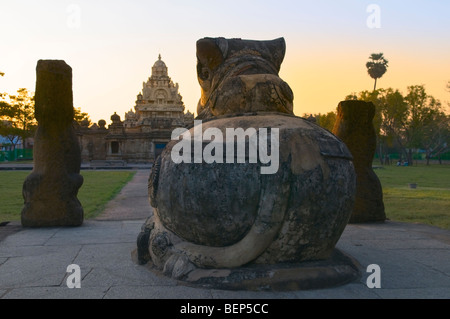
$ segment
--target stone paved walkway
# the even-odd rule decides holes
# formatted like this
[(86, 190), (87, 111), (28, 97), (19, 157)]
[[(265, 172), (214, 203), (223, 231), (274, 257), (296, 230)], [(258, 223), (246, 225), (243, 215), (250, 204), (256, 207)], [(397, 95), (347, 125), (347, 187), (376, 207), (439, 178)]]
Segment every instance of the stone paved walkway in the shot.
[(146, 187), (150, 173), (150, 169), (142, 169), (136, 171), (135, 175), (131, 181), (126, 185), (116, 197), (107, 204), (103, 213), (95, 219), (98, 220), (138, 220), (145, 219), (152, 214), (152, 209), (148, 200), (148, 188)]

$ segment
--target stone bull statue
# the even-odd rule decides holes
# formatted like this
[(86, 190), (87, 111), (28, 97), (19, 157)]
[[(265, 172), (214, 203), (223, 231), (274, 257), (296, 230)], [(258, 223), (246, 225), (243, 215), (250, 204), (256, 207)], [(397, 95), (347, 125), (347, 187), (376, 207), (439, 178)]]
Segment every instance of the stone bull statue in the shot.
[[(175, 135), (155, 163), (149, 181), (149, 195), (154, 214), (144, 225), (138, 237), (138, 258), (141, 264), (151, 261), (153, 266), (172, 278), (185, 279), (196, 269), (235, 269), (249, 264), (266, 265), (329, 259), (351, 215), (355, 192), (355, 173), (350, 152), (342, 141), (326, 130), (293, 114), (293, 94), (288, 84), (277, 76), (285, 53), (285, 43), (283, 38), (267, 41), (215, 38), (204, 38), (197, 42), (197, 71), (202, 93), (198, 106), (198, 117), (192, 129)], [(270, 158), (275, 169), (263, 174)], [(238, 153), (240, 148), (249, 151), (243, 155)]]

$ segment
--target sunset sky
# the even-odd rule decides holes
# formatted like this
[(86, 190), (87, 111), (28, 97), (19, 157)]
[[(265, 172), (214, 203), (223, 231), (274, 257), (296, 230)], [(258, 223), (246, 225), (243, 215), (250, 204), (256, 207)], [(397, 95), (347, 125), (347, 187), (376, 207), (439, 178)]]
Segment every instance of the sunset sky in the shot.
[(73, 68), (74, 106), (89, 114), (94, 123), (103, 118), (109, 123), (111, 114), (116, 112), (124, 119), (124, 113), (132, 108), (143, 83), (151, 74), (151, 68), (160, 53), (167, 66), (172, 80), (180, 85), (180, 91), (187, 110), (195, 113), (201, 90), (197, 81), (195, 44), (198, 39), (205, 37), (218, 37), (266, 40), (282, 37), (286, 39), (287, 49), (280, 75), (291, 87), (294, 93), (294, 111), (296, 115), (334, 111), (338, 103), (350, 93), (373, 89), (373, 81), (367, 73), (365, 65), (370, 54), (382, 52), (389, 62), (387, 73), (378, 81), (377, 87), (394, 87), (405, 93), (408, 85), (424, 84), (428, 93), (446, 103), (450, 98), (446, 85), (450, 78), (450, 1), (399, 1), (328, 0), (310, 1), (289, 0), (268, 1), (244, 0), (236, 1), (172, 0), (148, 1), (140, 0), (42, 1), (0, 0), (0, 70), (6, 74), (0, 78), (0, 92), (14, 93), (22, 87), (35, 91), (35, 70), (38, 59), (63, 59)]

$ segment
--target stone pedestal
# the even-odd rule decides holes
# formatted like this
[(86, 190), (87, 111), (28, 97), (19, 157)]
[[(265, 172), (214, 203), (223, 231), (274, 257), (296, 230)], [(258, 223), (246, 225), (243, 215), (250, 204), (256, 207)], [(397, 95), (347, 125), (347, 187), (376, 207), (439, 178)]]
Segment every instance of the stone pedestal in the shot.
[[(358, 261), (353, 258), (349, 255), (335, 248), (328, 259), (323, 260), (309, 261), (290, 263), (264, 264), (251, 263), (242, 267), (228, 268), (193, 268), (186, 274), (177, 279), (177, 283), (181, 285), (198, 288), (210, 289), (233, 290), (266, 291), (290, 291), (331, 288), (357, 281), (361, 278), (361, 274), (365, 271)], [(147, 266), (154, 272), (161, 276), (165, 274), (162, 270), (156, 267), (150, 262)], [(137, 253), (137, 251), (133, 251), (132, 257), (136, 263), (139, 263)]]
[(25, 203), (21, 215), (22, 225), (26, 227), (71, 226), (80, 226), (83, 221), (83, 208), (77, 197), (77, 193), (83, 182), (83, 178), (80, 174), (81, 156), (78, 140), (73, 125), (73, 118), (74, 114), (72, 90), (72, 69), (64, 61), (56, 60), (39, 60), (37, 66), (37, 75), (35, 99), (35, 115), (38, 122), (38, 127), (35, 135), (34, 154), (34, 167), (32, 172), (25, 180), (23, 186), (23, 194)]
[(374, 157), (376, 146), (376, 136), (373, 124), (373, 120), (375, 113), (375, 106), (370, 102), (352, 100), (339, 102), (336, 122), (332, 132), (344, 141), (353, 156), (353, 161), (357, 177), (356, 196), (353, 211), (350, 219), (350, 223), (372, 222), (382, 221), (386, 220), (381, 183), (372, 168), (372, 162)]

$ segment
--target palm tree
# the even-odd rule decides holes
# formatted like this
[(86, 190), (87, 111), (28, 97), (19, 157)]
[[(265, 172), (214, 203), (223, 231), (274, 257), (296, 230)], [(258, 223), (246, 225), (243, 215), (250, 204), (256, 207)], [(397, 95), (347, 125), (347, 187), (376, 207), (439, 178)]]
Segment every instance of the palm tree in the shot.
[(374, 79), (375, 79), (374, 88), (375, 92), (376, 88), (377, 79), (382, 77), (387, 70), (388, 64), (388, 60), (384, 59), (383, 53), (372, 53), (370, 57), (368, 58), (371, 60), (366, 63), (366, 66), (368, 70), (368, 74)]

